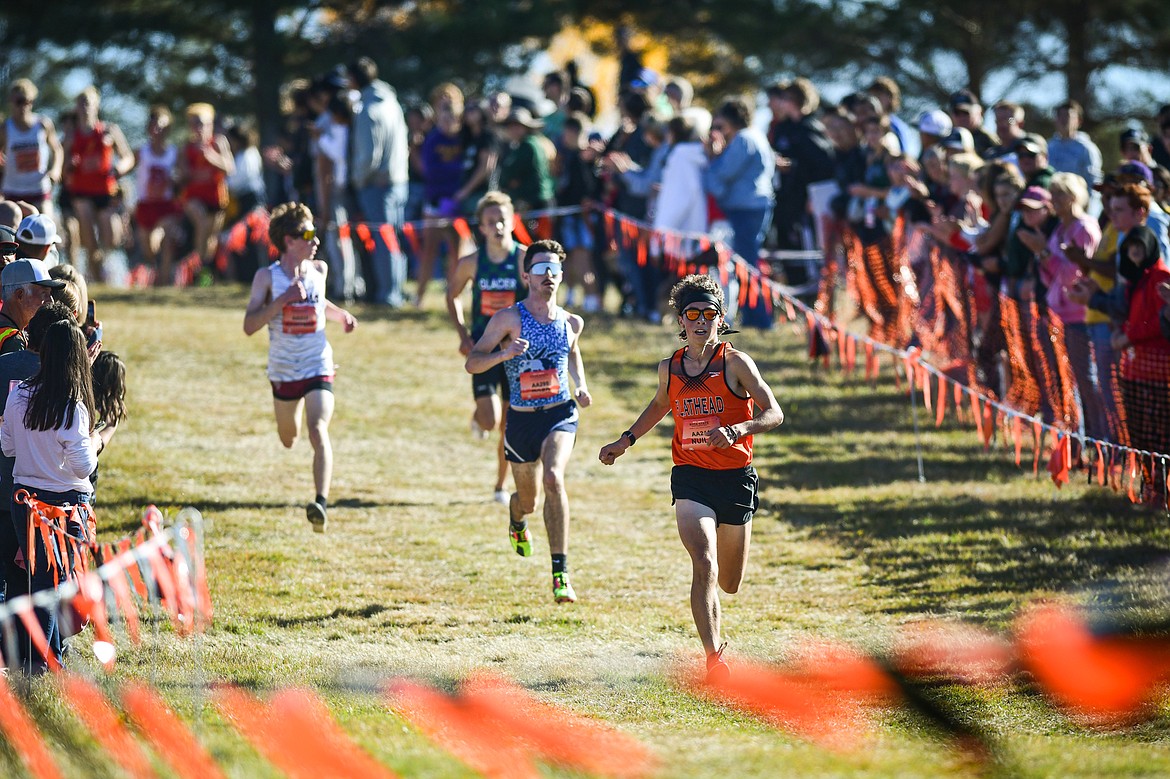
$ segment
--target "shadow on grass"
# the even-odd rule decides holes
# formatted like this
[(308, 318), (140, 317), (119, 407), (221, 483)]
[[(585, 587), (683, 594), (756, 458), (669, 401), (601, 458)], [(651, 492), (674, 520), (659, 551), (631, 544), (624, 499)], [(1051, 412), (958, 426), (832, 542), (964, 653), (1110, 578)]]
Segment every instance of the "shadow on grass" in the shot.
[[(151, 498), (138, 496), (125, 498), (114, 501), (104, 501), (99, 504), (98, 511), (107, 513), (142, 512), (146, 506), (151, 504), (167, 508), (191, 506), (206, 514), (241, 510), (304, 509), (305, 502), (281, 500), (221, 500), (202, 497), (177, 499), (157, 495)], [(374, 501), (358, 498), (344, 498), (329, 502), (330, 508), (348, 508), (361, 509), (422, 507), (434, 505), (432, 501)], [(445, 500), (444, 505), (478, 505), (482, 500), (451, 501)]]
[(266, 617), (264, 620), (277, 627), (285, 628), (309, 625), (316, 625), (342, 618), (361, 619), (368, 619), (387, 611), (389, 607), (381, 604), (369, 604), (362, 607), (339, 607), (327, 614), (292, 617)]
[(1056, 504), (1048, 499), (990, 499), (908, 496), (904, 499), (872, 500), (846, 507), (802, 503), (788, 504), (781, 512), (783, 521), (846, 548), (865, 561), (872, 583), (891, 588), (899, 595), (885, 611), (892, 613), (914, 613), (952, 610), (960, 605), (990, 612), (1004, 612), (1033, 593), (1078, 590), (1088, 587), (1125, 587), (1146, 576), (1170, 556), (1170, 533), (1163, 515), (1136, 507), (1117, 511), (1117, 496), (1103, 491), (1072, 503)]

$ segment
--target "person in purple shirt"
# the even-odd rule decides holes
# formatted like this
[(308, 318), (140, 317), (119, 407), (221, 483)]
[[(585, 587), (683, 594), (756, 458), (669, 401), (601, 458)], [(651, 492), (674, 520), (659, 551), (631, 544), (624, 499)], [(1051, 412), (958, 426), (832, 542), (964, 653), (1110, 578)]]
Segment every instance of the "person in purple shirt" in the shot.
[(453, 83), (443, 83), (432, 92), (432, 104), (434, 111), (434, 126), (424, 140), (420, 155), (424, 173), (425, 195), (423, 215), (429, 221), (423, 232), (423, 246), (419, 262), (415, 306), (421, 308), (427, 287), (434, 275), (438, 255), (445, 242), (448, 257), (455, 258), (464, 253), (458, 236), (449, 224), (431, 224), (429, 220), (450, 220), (458, 215), (460, 206), (458, 195), (463, 179), (465, 138), (462, 132), (463, 94)]
[(1070, 172), (1059, 172), (1053, 176), (1049, 186), (1054, 211), (1059, 221), (1044, 247), (1036, 254), (1039, 279), (1046, 288), (1046, 301), (1050, 315), (1058, 317), (1062, 323), (1068, 360), (1073, 372), (1081, 407), (1085, 435), (1101, 440), (1116, 440), (1116, 412), (1108, 378), (1099, 376), (1093, 354), (1085, 306), (1069, 298), (1068, 291), (1088, 272), (1090, 259), (1094, 255), (1101, 240), (1101, 230), (1096, 220), (1086, 214), (1089, 199), (1088, 190), (1081, 175)]

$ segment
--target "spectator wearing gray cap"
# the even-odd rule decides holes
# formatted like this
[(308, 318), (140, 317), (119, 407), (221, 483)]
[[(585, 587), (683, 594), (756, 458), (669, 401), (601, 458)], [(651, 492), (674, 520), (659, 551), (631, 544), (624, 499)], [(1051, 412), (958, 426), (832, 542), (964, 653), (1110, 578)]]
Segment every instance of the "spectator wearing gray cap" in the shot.
[(986, 158), (987, 151), (999, 143), (998, 139), (983, 128), (983, 109), (979, 100), (971, 90), (964, 89), (952, 93), (949, 99), (949, 110), (954, 126), (966, 129), (972, 134), (976, 153)]
[(0, 298), (4, 302), (0, 314), (0, 355), (26, 348), (24, 330), (37, 310), (51, 299), (52, 290), (65, 286), (65, 282), (51, 278), (44, 263), (36, 259), (22, 258), (9, 263), (0, 272)]
[(1047, 188), (1056, 170), (1049, 164), (1047, 143), (1043, 137), (1037, 134), (1025, 134), (1017, 142), (1014, 150), (1018, 166), (1025, 179), (1027, 187), (1036, 186)]
[(56, 264), (55, 260), (49, 261), (49, 255), (55, 245), (60, 244), (62, 240), (52, 219), (44, 214), (35, 214), (22, 219), (16, 230), (16, 240), (20, 245), (19, 256), (26, 258), (44, 261), (51, 265)]

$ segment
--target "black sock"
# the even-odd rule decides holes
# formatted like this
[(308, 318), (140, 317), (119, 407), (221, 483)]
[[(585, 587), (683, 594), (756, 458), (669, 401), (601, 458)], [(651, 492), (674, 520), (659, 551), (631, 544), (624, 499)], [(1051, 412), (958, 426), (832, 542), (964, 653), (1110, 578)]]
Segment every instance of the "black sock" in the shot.
[(567, 554), (551, 554), (552, 567), (552, 571), (554, 574), (567, 572)]
[(323, 509), (327, 507), (327, 498), (322, 495), (318, 494), (315, 499), (315, 502), (319, 504)]
[(526, 520), (521, 520), (518, 522), (510, 519), (510, 529), (514, 531), (518, 532), (526, 528), (527, 524)]

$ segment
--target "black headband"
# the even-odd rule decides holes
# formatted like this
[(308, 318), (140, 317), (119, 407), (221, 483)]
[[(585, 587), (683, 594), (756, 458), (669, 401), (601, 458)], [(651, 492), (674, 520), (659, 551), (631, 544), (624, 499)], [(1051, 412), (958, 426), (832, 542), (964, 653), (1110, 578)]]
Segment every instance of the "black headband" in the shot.
[(697, 302), (708, 302), (716, 306), (720, 313), (723, 314), (723, 306), (719, 299), (713, 294), (705, 290), (699, 289), (691, 289), (686, 291), (678, 302), (678, 310), (680, 313), (690, 305)]

